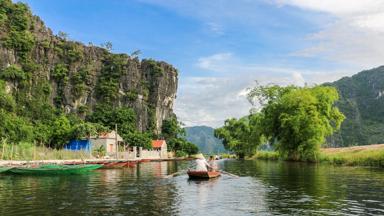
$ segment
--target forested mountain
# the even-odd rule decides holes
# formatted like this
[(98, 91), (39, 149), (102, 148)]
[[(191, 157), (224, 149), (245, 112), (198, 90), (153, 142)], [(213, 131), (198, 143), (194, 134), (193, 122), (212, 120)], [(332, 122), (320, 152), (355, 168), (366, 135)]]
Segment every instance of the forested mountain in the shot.
[(214, 137), (214, 128), (213, 128), (206, 126), (195, 126), (193, 127), (187, 127), (185, 128), (187, 136), (186, 137), (187, 141), (188, 141), (197, 145), (198, 146), (200, 151), (205, 154), (214, 154), (224, 152), (226, 152), (222, 143), (221, 140), (218, 139)]
[(34, 16), (26, 4), (20, 3), (14, 3), (10, 0), (0, 0), (0, 135), (10, 142), (35, 141), (39, 143), (60, 146), (69, 139), (75, 126), (83, 125), (83, 128), (76, 128), (88, 133), (93, 123), (113, 129), (115, 124), (119, 124), (119, 132), (127, 139), (137, 144), (142, 137), (142, 133), (148, 133), (148, 137), (160, 133), (163, 121), (174, 117), (173, 104), (176, 94), (178, 78), (178, 71), (170, 64), (149, 59), (141, 60), (135, 55), (115, 54), (111, 53), (111, 43), (106, 43), (105, 47), (98, 47), (91, 44), (85, 45), (81, 43), (69, 40), (67, 34), (62, 32), (55, 36), (39, 17)]
[(362, 145), (384, 143), (384, 66), (364, 71), (350, 77), (345, 77), (332, 83), (323, 84), (337, 87), (341, 99), (337, 103), (337, 105), (346, 118), (342, 124), (340, 132), (339, 132), (329, 139), (329, 146), (343, 146)]

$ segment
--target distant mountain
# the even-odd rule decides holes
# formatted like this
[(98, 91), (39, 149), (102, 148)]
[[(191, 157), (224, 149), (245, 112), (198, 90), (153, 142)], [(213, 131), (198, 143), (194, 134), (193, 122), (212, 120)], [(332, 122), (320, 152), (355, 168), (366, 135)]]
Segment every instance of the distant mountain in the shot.
[(332, 83), (327, 83), (323, 85), (333, 86), (337, 88), (341, 99), (336, 104), (346, 117), (346, 118), (341, 127), (341, 131), (330, 138), (329, 143), (330, 146), (343, 146), (362, 145), (384, 143), (384, 66), (364, 71), (350, 77), (345, 77)]
[(218, 139), (214, 137), (214, 128), (213, 128), (206, 126), (195, 126), (193, 127), (187, 127), (185, 128), (187, 136), (187, 140), (197, 145), (198, 146), (200, 151), (205, 154), (214, 154), (222, 152), (226, 152), (222, 143), (221, 140)]

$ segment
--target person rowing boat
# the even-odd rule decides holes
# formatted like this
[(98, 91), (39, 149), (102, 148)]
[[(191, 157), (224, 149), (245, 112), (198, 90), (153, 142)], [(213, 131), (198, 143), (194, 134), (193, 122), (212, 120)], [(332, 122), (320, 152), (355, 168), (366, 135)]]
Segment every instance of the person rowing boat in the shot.
[(196, 160), (195, 159), (196, 166), (194, 171), (203, 171), (207, 172), (209, 170), (207, 169), (212, 169), (211, 165), (207, 162), (205, 158), (202, 154), (199, 154), (195, 156)]
[(217, 163), (215, 157), (212, 155), (211, 155), (208, 162), (210, 166), (210, 170), (208, 171), (217, 171), (218, 169)]
[(194, 157), (196, 158), (195, 163), (196, 165), (194, 170), (190, 170), (190, 168), (187, 173), (190, 179), (193, 178), (206, 178), (204, 179), (214, 178), (220, 176), (220, 172), (216, 171), (214, 171), (209, 163), (207, 162), (202, 154), (199, 154)]

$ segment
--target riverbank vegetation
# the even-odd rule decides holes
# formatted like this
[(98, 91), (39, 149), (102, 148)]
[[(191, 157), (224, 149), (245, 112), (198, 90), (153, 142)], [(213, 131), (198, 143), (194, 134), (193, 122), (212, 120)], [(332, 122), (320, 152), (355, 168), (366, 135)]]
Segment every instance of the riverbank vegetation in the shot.
[(21, 160), (25, 161), (36, 160), (57, 160), (80, 159), (88, 159), (92, 157), (88, 152), (82, 151), (70, 151), (62, 149), (56, 149), (50, 148), (43, 146), (38, 146), (31, 143), (22, 142), (17, 144), (7, 143), (5, 139), (0, 142), (0, 160)]
[[(344, 115), (333, 105), (338, 99), (338, 94), (335, 88), (331, 87), (318, 86), (312, 87), (303, 87), (291, 86), (283, 87), (276, 85), (270, 85), (268, 86), (257, 86), (249, 92), (248, 98), (251, 103), (262, 108), (251, 110), (251, 114), (239, 119), (230, 119), (226, 120), (224, 126), (215, 130), (215, 136), (223, 140), (224, 146), (229, 150), (235, 153), (241, 158), (254, 155), (261, 143), (269, 143), (278, 152), (278, 156), (283, 159), (299, 161), (318, 161), (321, 145), (325, 143), (326, 138), (339, 129), (341, 124), (344, 119)], [(260, 157), (269, 157), (269, 155), (260, 155)], [(272, 157), (277, 157), (274, 153)]]
[(369, 145), (365, 146), (359, 146), (339, 148), (326, 148), (322, 149), (320, 154), (319, 161), (322, 162), (334, 164), (347, 165), (356, 166), (354, 165), (363, 166), (367, 166), (384, 167), (384, 145)]
[[(379, 145), (373, 145), (359, 146), (336, 148), (322, 148), (319, 153), (318, 158), (315, 162), (326, 163), (338, 165), (355, 166), (365, 166), (380, 167), (384, 167), (384, 144)], [(252, 156), (247, 158), (248, 159), (276, 160), (281, 160), (279, 153), (275, 151), (259, 151)]]

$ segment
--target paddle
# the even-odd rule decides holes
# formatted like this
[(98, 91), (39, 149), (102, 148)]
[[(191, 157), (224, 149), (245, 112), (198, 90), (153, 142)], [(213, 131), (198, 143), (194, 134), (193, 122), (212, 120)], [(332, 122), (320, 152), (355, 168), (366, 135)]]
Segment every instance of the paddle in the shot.
[(219, 170), (221, 173), (226, 174), (233, 177), (239, 178), (239, 176), (225, 171), (221, 170)]
[(163, 177), (164, 178), (170, 178), (180, 174), (184, 172), (185, 172), (185, 170), (181, 170), (177, 172)]

